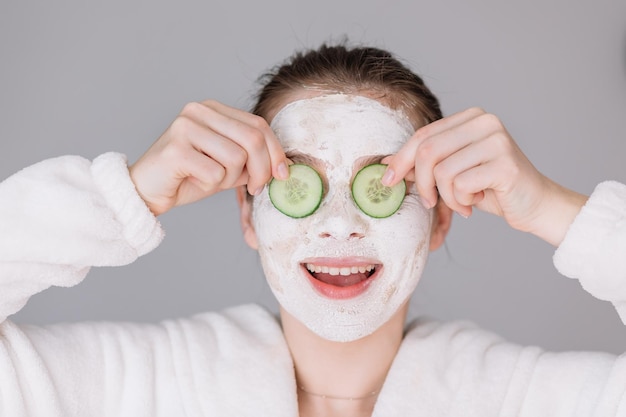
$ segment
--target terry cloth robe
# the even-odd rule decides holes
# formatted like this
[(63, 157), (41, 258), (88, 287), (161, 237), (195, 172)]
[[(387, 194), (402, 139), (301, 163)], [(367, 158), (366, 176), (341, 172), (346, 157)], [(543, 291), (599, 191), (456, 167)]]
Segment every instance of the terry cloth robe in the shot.
[[(277, 319), (259, 306), (249, 305), (156, 324), (105, 323), (60, 324), (41, 327), (14, 324), (6, 318), (20, 309), (30, 296), (49, 287), (77, 285), (92, 267), (128, 264), (157, 246), (163, 237), (162, 229), (133, 188), (123, 154), (107, 153), (91, 162), (73, 155), (44, 161), (21, 171), (0, 184), (0, 392), (0, 416), (92, 417), (222, 416), (297, 416), (297, 393), (292, 361)], [(584, 352), (550, 353), (541, 349), (516, 345), (466, 322), (441, 323), (429, 320), (411, 322), (376, 404), (373, 416), (448, 416), (585, 417), (626, 416), (626, 359), (611, 354)], [(612, 181), (599, 184), (571, 227), (553, 259), (558, 270), (568, 277), (579, 279), (584, 288), (598, 298), (613, 302), (623, 321), (626, 317), (626, 186)]]

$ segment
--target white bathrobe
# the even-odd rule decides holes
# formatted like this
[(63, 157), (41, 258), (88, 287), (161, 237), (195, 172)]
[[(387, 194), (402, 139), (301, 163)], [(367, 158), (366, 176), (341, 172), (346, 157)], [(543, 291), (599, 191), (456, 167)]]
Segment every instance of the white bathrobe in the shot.
[[(91, 161), (71, 156), (47, 160), (23, 170), (0, 184), (0, 407), (0, 417), (39, 416), (105, 416), (109, 417), (204, 416), (297, 416), (297, 393), (292, 362), (277, 319), (259, 306), (250, 305), (158, 324), (102, 323), (63, 324), (43, 327), (19, 326), (5, 319), (20, 309), (32, 295), (51, 286), (76, 286), (86, 275), (90, 267), (128, 264), (157, 246), (163, 237), (162, 229), (133, 188), (123, 155), (110, 153)], [(626, 416), (626, 358), (609, 354), (582, 352), (556, 353), (515, 345), (465, 322), (417, 321), (411, 324), (377, 401), (373, 416), (498, 416), (555, 417)], [(626, 318), (626, 186), (613, 182), (599, 184), (554, 256), (555, 267), (564, 275), (579, 279), (585, 289), (595, 296), (613, 303), (624, 322)]]

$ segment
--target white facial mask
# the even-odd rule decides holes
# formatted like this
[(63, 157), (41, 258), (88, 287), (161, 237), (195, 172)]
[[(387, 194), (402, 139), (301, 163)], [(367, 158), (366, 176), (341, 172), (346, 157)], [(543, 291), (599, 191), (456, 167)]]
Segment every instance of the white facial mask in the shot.
[[(396, 152), (415, 131), (404, 112), (392, 110), (375, 100), (359, 96), (331, 95), (297, 101), (286, 105), (275, 117), (271, 125), (287, 154), (295, 152), (317, 158), (321, 165), (310, 164), (328, 181), (326, 193), (318, 210), (306, 218), (292, 219), (279, 212), (271, 203), (266, 189), (254, 199), (253, 218), (263, 268), (272, 291), (284, 309), (318, 335), (332, 341), (352, 341), (371, 334), (390, 319), (410, 296), (418, 283), (428, 254), (432, 214), (422, 206), (413, 186), (398, 211), (386, 219), (374, 219), (360, 211), (351, 198), (351, 180), (367, 157), (388, 155)], [(377, 264), (376, 272), (363, 292), (352, 297), (337, 299), (322, 294), (311, 281), (312, 277), (302, 263), (311, 263), (341, 267), (353, 265)]]

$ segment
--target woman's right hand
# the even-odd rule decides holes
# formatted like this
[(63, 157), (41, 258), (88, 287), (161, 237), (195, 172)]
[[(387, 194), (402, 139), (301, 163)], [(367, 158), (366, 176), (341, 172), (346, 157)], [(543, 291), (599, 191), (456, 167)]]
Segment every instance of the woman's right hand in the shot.
[(259, 116), (213, 101), (207, 101), (200, 103), (188, 103), (182, 111), (163, 134), (129, 170), (137, 191), (155, 215), (163, 214), (174, 207), (194, 202), (223, 190), (247, 184), (248, 193), (257, 194), (272, 176), (281, 179), (286, 179), (288, 175), (287, 161), (283, 149), (266, 121)]

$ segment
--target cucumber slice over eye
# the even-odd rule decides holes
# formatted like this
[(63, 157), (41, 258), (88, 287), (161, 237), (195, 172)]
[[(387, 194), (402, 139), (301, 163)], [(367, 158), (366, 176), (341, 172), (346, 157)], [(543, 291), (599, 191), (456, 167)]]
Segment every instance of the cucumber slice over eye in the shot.
[(385, 218), (390, 216), (398, 210), (404, 199), (406, 192), (406, 184), (404, 180), (392, 187), (384, 186), (381, 181), (386, 169), (386, 165), (377, 163), (365, 166), (356, 175), (352, 184), (352, 196), (357, 206), (366, 214), (375, 218)]
[(269, 197), (274, 207), (287, 216), (294, 218), (301, 218), (311, 215), (319, 206), (321, 202), (323, 193), (323, 184), (320, 176), (314, 169), (307, 165), (301, 164), (294, 164), (289, 166), (289, 178), (285, 180), (272, 179), (269, 185)]

